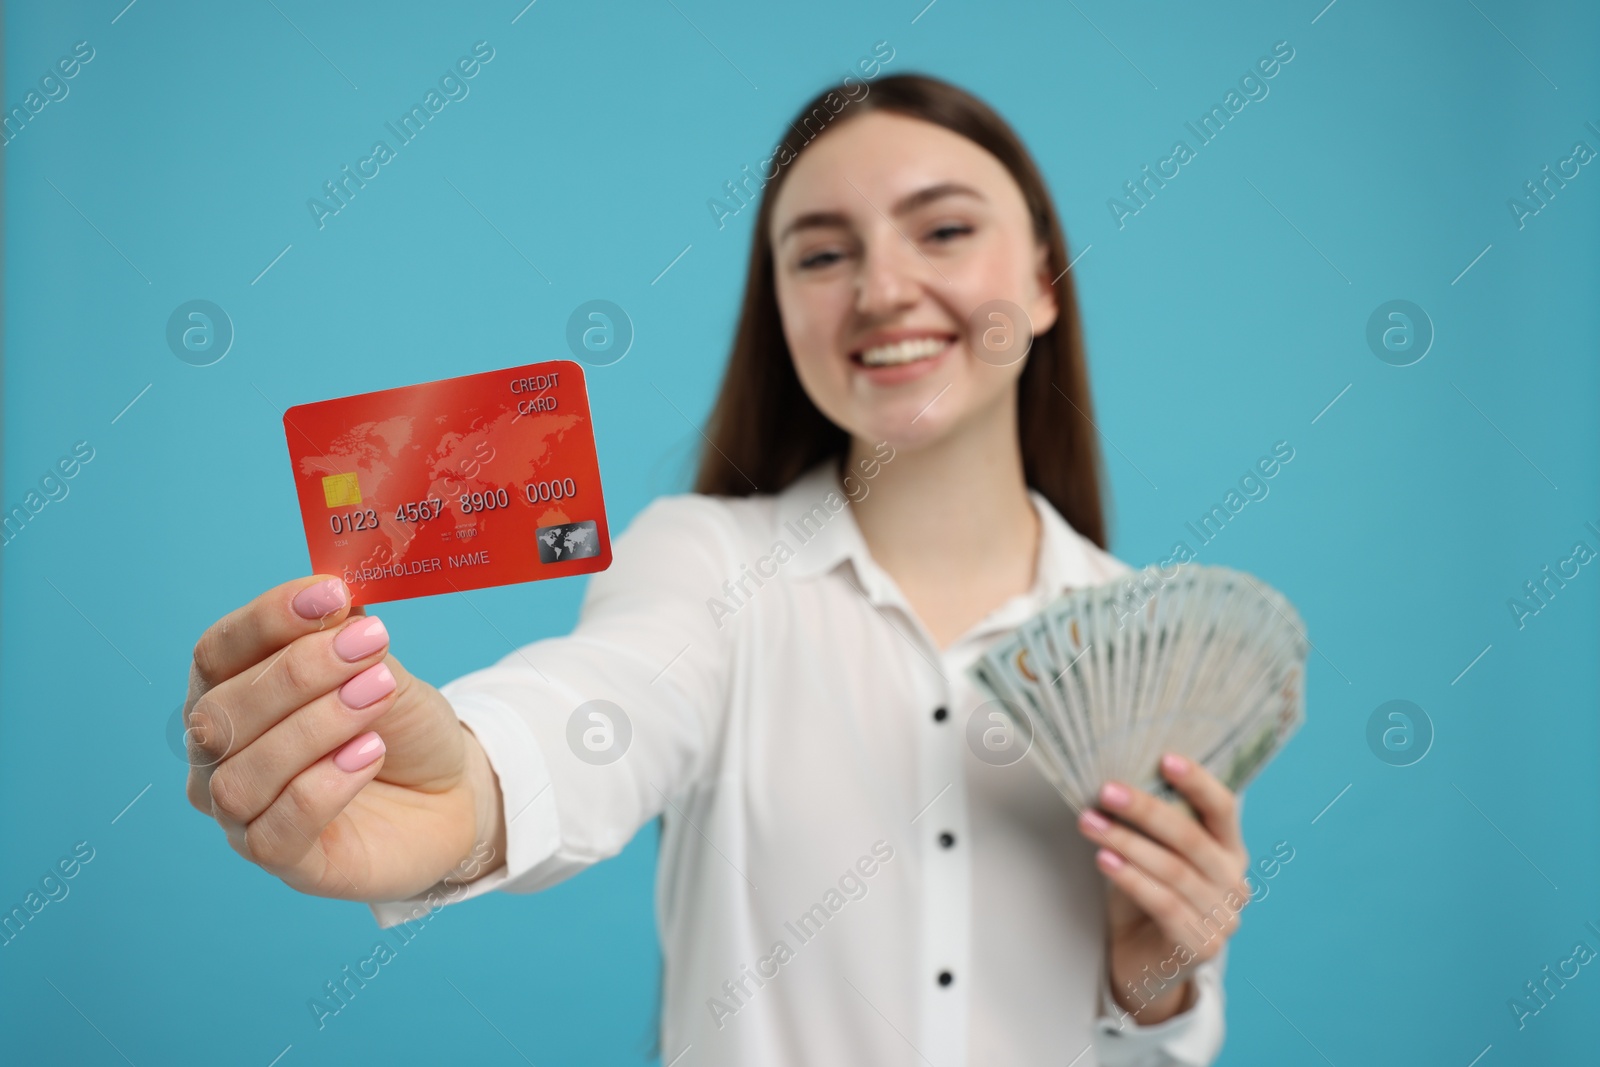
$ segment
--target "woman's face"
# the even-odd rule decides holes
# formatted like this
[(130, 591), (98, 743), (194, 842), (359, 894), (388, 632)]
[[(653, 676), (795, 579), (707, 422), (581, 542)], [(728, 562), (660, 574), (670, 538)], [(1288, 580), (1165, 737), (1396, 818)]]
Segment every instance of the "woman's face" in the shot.
[(1021, 189), (999, 161), (972, 141), (938, 125), (892, 113), (872, 112), (828, 130), (797, 159), (774, 204), (771, 219), (778, 305), (799, 380), (823, 414), (860, 440), (919, 447), (979, 420), (1010, 417), (1023, 360), (1002, 350), (1011, 324), (982, 306), (999, 299), (1023, 308), (1036, 335), (1053, 326), (1057, 311), (1043, 247), (1036, 243)]

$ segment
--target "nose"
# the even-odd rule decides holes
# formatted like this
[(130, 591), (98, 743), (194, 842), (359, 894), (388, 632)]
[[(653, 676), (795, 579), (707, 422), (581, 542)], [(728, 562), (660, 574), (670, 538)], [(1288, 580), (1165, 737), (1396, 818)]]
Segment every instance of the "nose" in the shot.
[(914, 305), (920, 296), (925, 263), (905, 238), (892, 228), (887, 228), (887, 232), (874, 235), (863, 252), (856, 280), (856, 309), (864, 318), (888, 318)]

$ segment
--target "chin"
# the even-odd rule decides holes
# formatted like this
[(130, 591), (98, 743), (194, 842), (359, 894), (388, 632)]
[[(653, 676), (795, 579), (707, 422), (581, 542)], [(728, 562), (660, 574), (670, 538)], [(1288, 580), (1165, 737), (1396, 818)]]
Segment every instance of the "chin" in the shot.
[(958, 419), (958, 413), (945, 405), (952, 397), (948, 392), (930, 407), (928, 402), (938, 395), (938, 389), (928, 391), (927, 396), (877, 405), (873, 411), (860, 411), (847, 429), (853, 436), (869, 443), (886, 441), (895, 448), (919, 449), (935, 441), (947, 433)]

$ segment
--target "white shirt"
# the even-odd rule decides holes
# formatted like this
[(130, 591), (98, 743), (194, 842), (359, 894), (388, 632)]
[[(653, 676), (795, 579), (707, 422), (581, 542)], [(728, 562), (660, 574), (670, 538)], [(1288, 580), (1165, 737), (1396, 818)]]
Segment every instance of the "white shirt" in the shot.
[[(506, 866), (456, 891), (455, 902), (489, 891), (536, 892), (620, 851), (641, 826), (663, 814), (656, 915), (663, 945), (662, 1061), (680, 1067), (767, 1065), (1202, 1065), (1211, 1063), (1224, 1038), (1222, 974), (1227, 949), (1194, 971), (1197, 999), (1184, 1013), (1141, 1027), (1111, 1001), (1105, 974), (1104, 879), (1070, 809), (1028, 758), (1002, 768), (980, 761), (966, 740), (970, 715), (986, 700), (964, 673), (983, 649), (1067, 588), (1097, 583), (1130, 569), (1074, 531), (1040, 493), (1029, 491), (1043, 526), (1033, 590), (1007, 601), (941, 652), (890, 577), (869, 556), (834, 463), (822, 462), (782, 493), (739, 499), (686, 494), (656, 499), (615, 542), (612, 567), (591, 577), (575, 631), (537, 641), (440, 689), (481, 743), (500, 780), (508, 823)], [(618, 705), (606, 766), (575, 755), (606, 744), (605, 721), (572, 714), (596, 698)], [(383, 927), (416, 915), (419, 898), (371, 906)]]

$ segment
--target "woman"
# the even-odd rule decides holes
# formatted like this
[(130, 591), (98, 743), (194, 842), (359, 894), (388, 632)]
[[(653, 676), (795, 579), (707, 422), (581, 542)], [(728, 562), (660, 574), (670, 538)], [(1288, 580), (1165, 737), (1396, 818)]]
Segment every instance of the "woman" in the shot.
[(385, 926), (494, 888), (532, 892), (619, 851), (643, 823), (664, 815), (657, 899), (665, 954), (662, 1053), (674, 1064), (1209, 1064), (1223, 1039), (1221, 969), (1247, 883), (1236, 796), (1177, 753), (1161, 769), (1199, 816), (1114, 781), (1078, 820), (1028, 761), (995, 760), (976, 739), (989, 724), (965, 669), (986, 646), (1066, 588), (1104, 581), (1128, 568), (1106, 553), (1089, 393), (1065, 244), (1044, 182), (1010, 127), (972, 95), (935, 79), (899, 75), (840, 109), (819, 95), (790, 127), (763, 192), (733, 356), (710, 426), (696, 493), (656, 500), (615, 543), (613, 567), (591, 579), (578, 627), (436, 689), (400, 667), (380, 621), (350, 608), (342, 582), (315, 576), (281, 585), (220, 620), (197, 643), (186, 719), (197, 740), (188, 796), (223, 825), (235, 850), (304, 893), (367, 901)]

